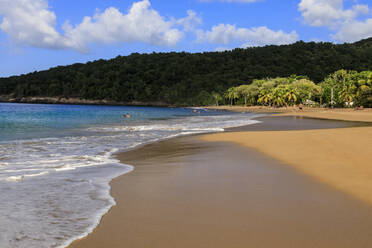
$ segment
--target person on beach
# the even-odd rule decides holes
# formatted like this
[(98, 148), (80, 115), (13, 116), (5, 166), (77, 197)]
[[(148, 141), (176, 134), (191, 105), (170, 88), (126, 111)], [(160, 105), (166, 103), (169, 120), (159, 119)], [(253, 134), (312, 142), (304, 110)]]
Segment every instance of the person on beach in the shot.
[(301, 102), (299, 105), (299, 110), (302, 111), (303, 109), (303, 104)]

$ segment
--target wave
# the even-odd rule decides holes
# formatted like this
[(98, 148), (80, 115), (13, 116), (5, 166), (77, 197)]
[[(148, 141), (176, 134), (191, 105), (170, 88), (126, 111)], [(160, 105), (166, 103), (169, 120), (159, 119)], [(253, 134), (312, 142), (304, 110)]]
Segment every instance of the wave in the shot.
[[(0, 243), (0, 247), (4, 248), (43, 247), (65, 247), (75, 240), (86, 236), (97, 226), (103, 215), (116, 203), (111, 196), (109, 183), (113, 178), (133, 170), (133, 166), (120, 164), (113, 156), (117, 152), (132, 149), (141, 145), (175, 137), (193, 134), (215, 132), (222, 132), (227, 128), (259, 123), (253, 119), (255, 115), (232, 114), (217, 116), (198, 116), (177, 118), (165, 120), (157, 120), (96, 126), (83, 128), (75, 130), (76, 136), (52, 137), (4, 142), (0, 142), (0, 154), (7, 154), (0, 157), (0, 187), (4, 189), (0, 195), (0, 202), (6, 202), (0, 213)], [(15, 221), (14, 214), (26, 218), (21, 221)], [(12, 231), (4, 228), (10, 225), (14, 225)], [(44, 234), (36, 240), (32, 237)]]

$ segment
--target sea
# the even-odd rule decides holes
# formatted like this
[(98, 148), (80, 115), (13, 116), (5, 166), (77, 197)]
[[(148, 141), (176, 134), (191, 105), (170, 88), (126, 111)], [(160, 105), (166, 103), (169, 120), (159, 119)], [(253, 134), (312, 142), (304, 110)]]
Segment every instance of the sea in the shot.
[[(109, 183), (112, 179), (135, 169), (133, 166), (121, 163), (115, 157), (116, 153), (132, 149), (145, 144), (184, 135), (215, 132), (222, 132), (227, 128), (258, 123), (252, 119), (258, 115), (250, 113), (237, 113), (208, 110), (200, 108), (172, 108), (74, 105), (20, 104), (0, 103), (0, 248), (65, 248), (72, 242), (89, 234), (99, 223), (102, 217), (116, 202), (111, 196)], [(129, 114), (130, 118), (125, 117)]]

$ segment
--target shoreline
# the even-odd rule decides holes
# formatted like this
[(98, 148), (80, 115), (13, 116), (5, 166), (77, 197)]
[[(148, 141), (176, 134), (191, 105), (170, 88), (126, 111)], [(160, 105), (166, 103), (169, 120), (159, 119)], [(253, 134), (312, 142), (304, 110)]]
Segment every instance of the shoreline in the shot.
[[(90, 234), (86, 237), (82, 239), (76, 241), (70, 246), (68, 247), (81, 247), (79, 243), (84, 242), (89, 239), (90, 239), (91, 236), (95, 237), (96, 230), (100, 229), (101, 223), (103, 222), (101, 222), (98, 227), (98, 228), (93, 231), (94, 232)], [(143, 147), (136, 148), (135, 150), (131, 151), (129, 151), (129, 153), (134, 152), (134, 153), (138, 152), (138, 150), (144, 149), (148, 146), (159, 145), (159, 143), (166, 142), (173, 142), (170, 140), (180, 140), (184, 138), (185, 137), (178, 137), (173, 139), (160, 142), (156, 142), (155, 144), (146, 145)], [(199, 139), (196, 137), (201, 137), (203, 140), (205, 136), (222, 135), (226, 134), (230, 136), (231, 132), (226, 132), (228, 133), (207, 134), (190, 137), (189, 138)], [(112, 180), (110, 184), (111, 185), (112, 183), (112, 192), (117, 191), (115, 188), (116, 183), (114, 182), (122, 180), (120, 179), (129, 175), (127, 174), (124, 175), (119, 177)], [(107, 214), (103, 216), (102, 221), (105, 221), (105, 219), (110, 217), (111, 213), (117, 206), (114, 206)], [(127, 164), (126, 160), (121, 160), (121, 162)], [(93, 247), (95, 246), (81, 246), (83, 247)], [(228, 143), (224, 143), (227, 144), (231, 144), (229, 139)], [(239, 147), (245, 147), (243, 146), (240, 143)], [(113, 193), (113, 195), (112, 195), (116, 201), (116, 198)], [(135, 166), (134, 164), (135, 168), (137, 168), (136, 164)], [(119, 201), (118, 205), (121, 204)], [(121, 247), (119, 246), (113, 246), (116, 247)], [(76, 243), (79, 244), (75, 246)], [(275, 118), (277, 117), (273, 117), (271, 118)], [(128, 154), (128, 152), (125, 153)]]
[(364, 122), (368, 122), (372, 123), (372, 108), (366, 108), (362, 110), (356, 110), (352, 108), (336, 108), (332, 109), (328, 108), (318, 108), (304, 107), (302, 111), (298, 110), (298, 108), (290, 107), (286, 108), (286, 107), (279, 108), (256, 106), (251, 107), (233, 106), (221, 106), (217, 107), (206, 107), (206, 109), (215, 110), (219, 110), (237, 112), (243, 112), (266, 113), (271, 113), (277, 116), (293, 116), (315, 118), (319, 119), (332, 120), (349, 121)]
[[(166, 141), (181, 139), (187, 137), (195, 137), (200, 136), (207, 133), (211, 134), (214, 133), (218, 133), (221, 131), (214, 131), (212, 132), (197, 133), (189, 134), (180, 134), (176, 136), (165, 138), (148, 143), (144, 143), (134, 147), (127, 150), (121, 151), (120, 150), (112, 155), (114, 158), (119, 160), (122, 165), (130, 167), (131, 169), (118, 176), (113, 178), (109, 183), (110, 191), (110, 195), (112, 199), (116, 202), (111, 207), (104, 211), (101, 211), (104, 213), (99, 219), (98, 223), (93, 227), (83, 234), (75, 238), (68, 240), (65, 244), (60, 246), (60, 248), (64, 247), (68, 248), (81, 240), (84, 240), (87, 236), (91, 235), (100, 224), (102, 220), (110, 213), (111, 209), (117, 205), (115, 198), (111, 193), (112, 189), (112, 182), (121, 177), (134, 171), (136, 166), (129, 164), (125, 161), (123, 161), (119, 158), (120, 154), (125, 154), (133, 152), (149, 145), (155, 145), (164, 142), (168, 142)], [(254, 120), (255, 118), (251, 119)]]

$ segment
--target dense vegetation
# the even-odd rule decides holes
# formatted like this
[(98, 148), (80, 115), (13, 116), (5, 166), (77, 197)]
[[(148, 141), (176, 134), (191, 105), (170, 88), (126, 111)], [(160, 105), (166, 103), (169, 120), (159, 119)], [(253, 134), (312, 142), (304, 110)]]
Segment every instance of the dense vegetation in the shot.
[[(359, 73), (354, 71), (339, 70), (325, 78), (324, 81), (317, 85), (305, 77), (292, 76), (285, 78), (268, 78), (260, 80), (255, 80), (249, 85), (242, 85), (230, 88), (225, 92), (224, 97), (229, 101), (231, 105), (235, 102), (239, 104), (250, 105), (263, 105), (280, 107), (301, 104), (313, 106), (333, 106), (344, 107), (363, 106), (372, 107), (372, 71), (364, 71)], [(217, 106), (223, 97), (214, 91), (213, 96)]]
[(30, 96), (73, 97), (95, 100), (110, 100), (129, 103), (134, 101), (147, 103), (156, 102), (177, 105), (206, 105), (211, 104), (230, 87), (252, 83), (254, 79), (265, 78), (288, 77), (292, 75), (304, 75), (307, 79), (319, 84), (330, 74), (341, 69), (360, 71), (372, 70), (372, 38), (355, 43), (338, 45), (330, 43), (298, 42), (292, 45), (257, 47), (223, 52), (193, 53), (171, 53), (133, 54), (129, 56), (119, 56), (110, 60), (100, 60), (83, 64), (76, 64), (68, 66), (61, 66), (44, 71), (6, 78), (0, 78), (0, 95), (11, 95), (17, 98)]

